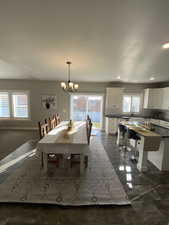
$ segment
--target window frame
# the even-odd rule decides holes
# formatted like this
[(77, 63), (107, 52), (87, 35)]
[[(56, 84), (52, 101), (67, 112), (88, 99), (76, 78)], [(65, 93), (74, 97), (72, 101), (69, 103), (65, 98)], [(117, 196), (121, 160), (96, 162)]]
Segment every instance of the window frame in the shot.
[[(126, 93), (124, 94), (123, 94), (122, 109), (123, 114), (134, 114), (135, 115), (136, 114), (140, 114), (142, 110), (142, 94), (138, 93)], [(127, 96), (131, 97), (131, 104), (130, 111), (129, 112), (125, 112), (123, 111), (124, 97)], [(139, 112), (133, 112), (132, 109), (132, 98), (135, 97), (139, 97), (140, 99)]]
[(76, 93), (70, 93), (69, 102), (70, 115), (69, 113), (70, 118), (72, 117), (73, 113), (73, 106), (72, 108), (73, 104), (73, 96), (79, 95), (82, 96), (80, 95), (85, 96), (100, 96), (102, 98), (101, 113), (101, 122), (100, 120), (101, 125), (100, 129), (103, 130), (104, 126), (103, 128), (104, 124), (104, 113), (103, 115), (104, 109), (105, 95), (103, 93), (87, 92), (80, 92)]
[(10, 96), (8, 91), (0, 91), (0, 93), (4, 93), (8, 95), (8, 105), (9, 113), (9, 117), (0, 117), (1, 118), (5, 120), (5, 119), (9, 119), (11, 115), (10, 108)]
[[(26, 90), (0, 90), (0, 93), (8, 93), (9, 103), (9, 115), (11, 116), (7, 117), (0, 117), (0, 120), (31, 120), (30, 111), (30, 91)], [(14, 117), (14, 108), (13, 101), (12, 97), (13, 99), (13, 94), (18, 94), (19, 96), (19, 94), (23, 95), (21, 94), (27, 95), (28, 111), (28, 117)]]

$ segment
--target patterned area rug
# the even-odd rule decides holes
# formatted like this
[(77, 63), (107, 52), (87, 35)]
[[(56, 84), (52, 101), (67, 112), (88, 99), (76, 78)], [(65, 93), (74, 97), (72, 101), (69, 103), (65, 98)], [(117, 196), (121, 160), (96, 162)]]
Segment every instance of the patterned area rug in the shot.
[(43, 203), (70, 206), (95, 205), (126, 205), (130, 203), (116, 173), (113, 168), (103, 147), (98, 137), (95, 137), (91, 139), (88, 167), (83, 176), (79, 176), (79, 166), (78, 164), (74, 167), (70, 169), (59, 169), (52, 165), (49, 169), (48, 173), (46, 174), (40, 169), (40, 158), (37, 152), (33, 155), (24, 161), (22, 165), (13, 172), (0, 186), (0, 202), (34, 203)]

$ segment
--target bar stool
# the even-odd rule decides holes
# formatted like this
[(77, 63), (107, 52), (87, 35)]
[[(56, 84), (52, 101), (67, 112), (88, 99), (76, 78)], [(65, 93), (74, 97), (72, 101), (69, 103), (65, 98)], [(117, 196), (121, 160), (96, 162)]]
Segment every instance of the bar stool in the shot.
[(131, 160), (135, 162), (139, 161), (138, 160), (137, 157), (138, 159), (137, 155), (138, 156), (137, 144), (140, 139), (141, 139), (138, 134), (134, 131), (133, 130), (129, 130), (128, 133), (128, 137), (129, 141), (132, 140), (134, 141), (134, 144), (132, 145), (130, 141), (130, 148), (131, 146), (133, 150), (133, 155), (131, 156)]
[(125, 147), (126, 146), (125, 135), (127, 131), (126, 127), (124, 125), (120, 124), (118, 126), (118, 132), (116, 144), (119, 146)]

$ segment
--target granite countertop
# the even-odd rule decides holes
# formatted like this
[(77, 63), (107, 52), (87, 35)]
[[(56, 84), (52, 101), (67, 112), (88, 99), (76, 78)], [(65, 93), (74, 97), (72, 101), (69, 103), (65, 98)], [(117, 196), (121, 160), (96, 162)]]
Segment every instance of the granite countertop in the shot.
[(158, 126), (160, 125), (153, 125), (155, 124), (152, 125), (153, 131), (154, 132), (158, 134), (163, 138), (169, 138), (169, 129), (164, 127)]
[(135, 123), (137, 122), (124, 121), (120, 123), (129, 129), (129, 130), (133, 130), (134, 131), (140, 135), (146, 137), (160, 137), (161, 135), (153, 130), (148, 129), (140, 123), (139, 122)]
[[(169, 138), (169, 128), (161, 126), (160, 124), (152, 124), (153, 131), (152, 129), (152, 131), (158, 134), (163, 138)], [(136, 115), (132, 115), (116, 114), (105, 114), (105, 117), (112, 118), (129, 118), (133, 117), (138, 118), (144, 118), (151, 119), (151, 117), (149, 116)]]
[(151, 117), (140, 115), (132, 115), (118, 114), (106, 114), (103, 116), (110, 118), (129, 118), (133, 117), (138, 118), (149, 118)]

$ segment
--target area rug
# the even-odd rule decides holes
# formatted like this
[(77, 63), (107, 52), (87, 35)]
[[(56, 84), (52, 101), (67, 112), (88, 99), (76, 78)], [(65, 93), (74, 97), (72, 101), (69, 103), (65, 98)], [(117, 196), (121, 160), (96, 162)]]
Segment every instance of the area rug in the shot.
[(128, 205), (130, 202), (115, 171), (112, 166), (102, 144), (97, 136), (91, 139), (90, 149), (88, 167), (82, 176), (78, 173), (77, 167), (68, 170), (64, 169), (59, 169), (54, 166), (49, 169), (48, 173), (44, 173), (40, 166), (40, 158), (37, 151), (24, 161), (20, 167), (14, 170), (12, 174), (0, 185), (0, 202), (17, 203), (29, 203), (54, 204), (66, 206), (74, 206), (97, 205)]

